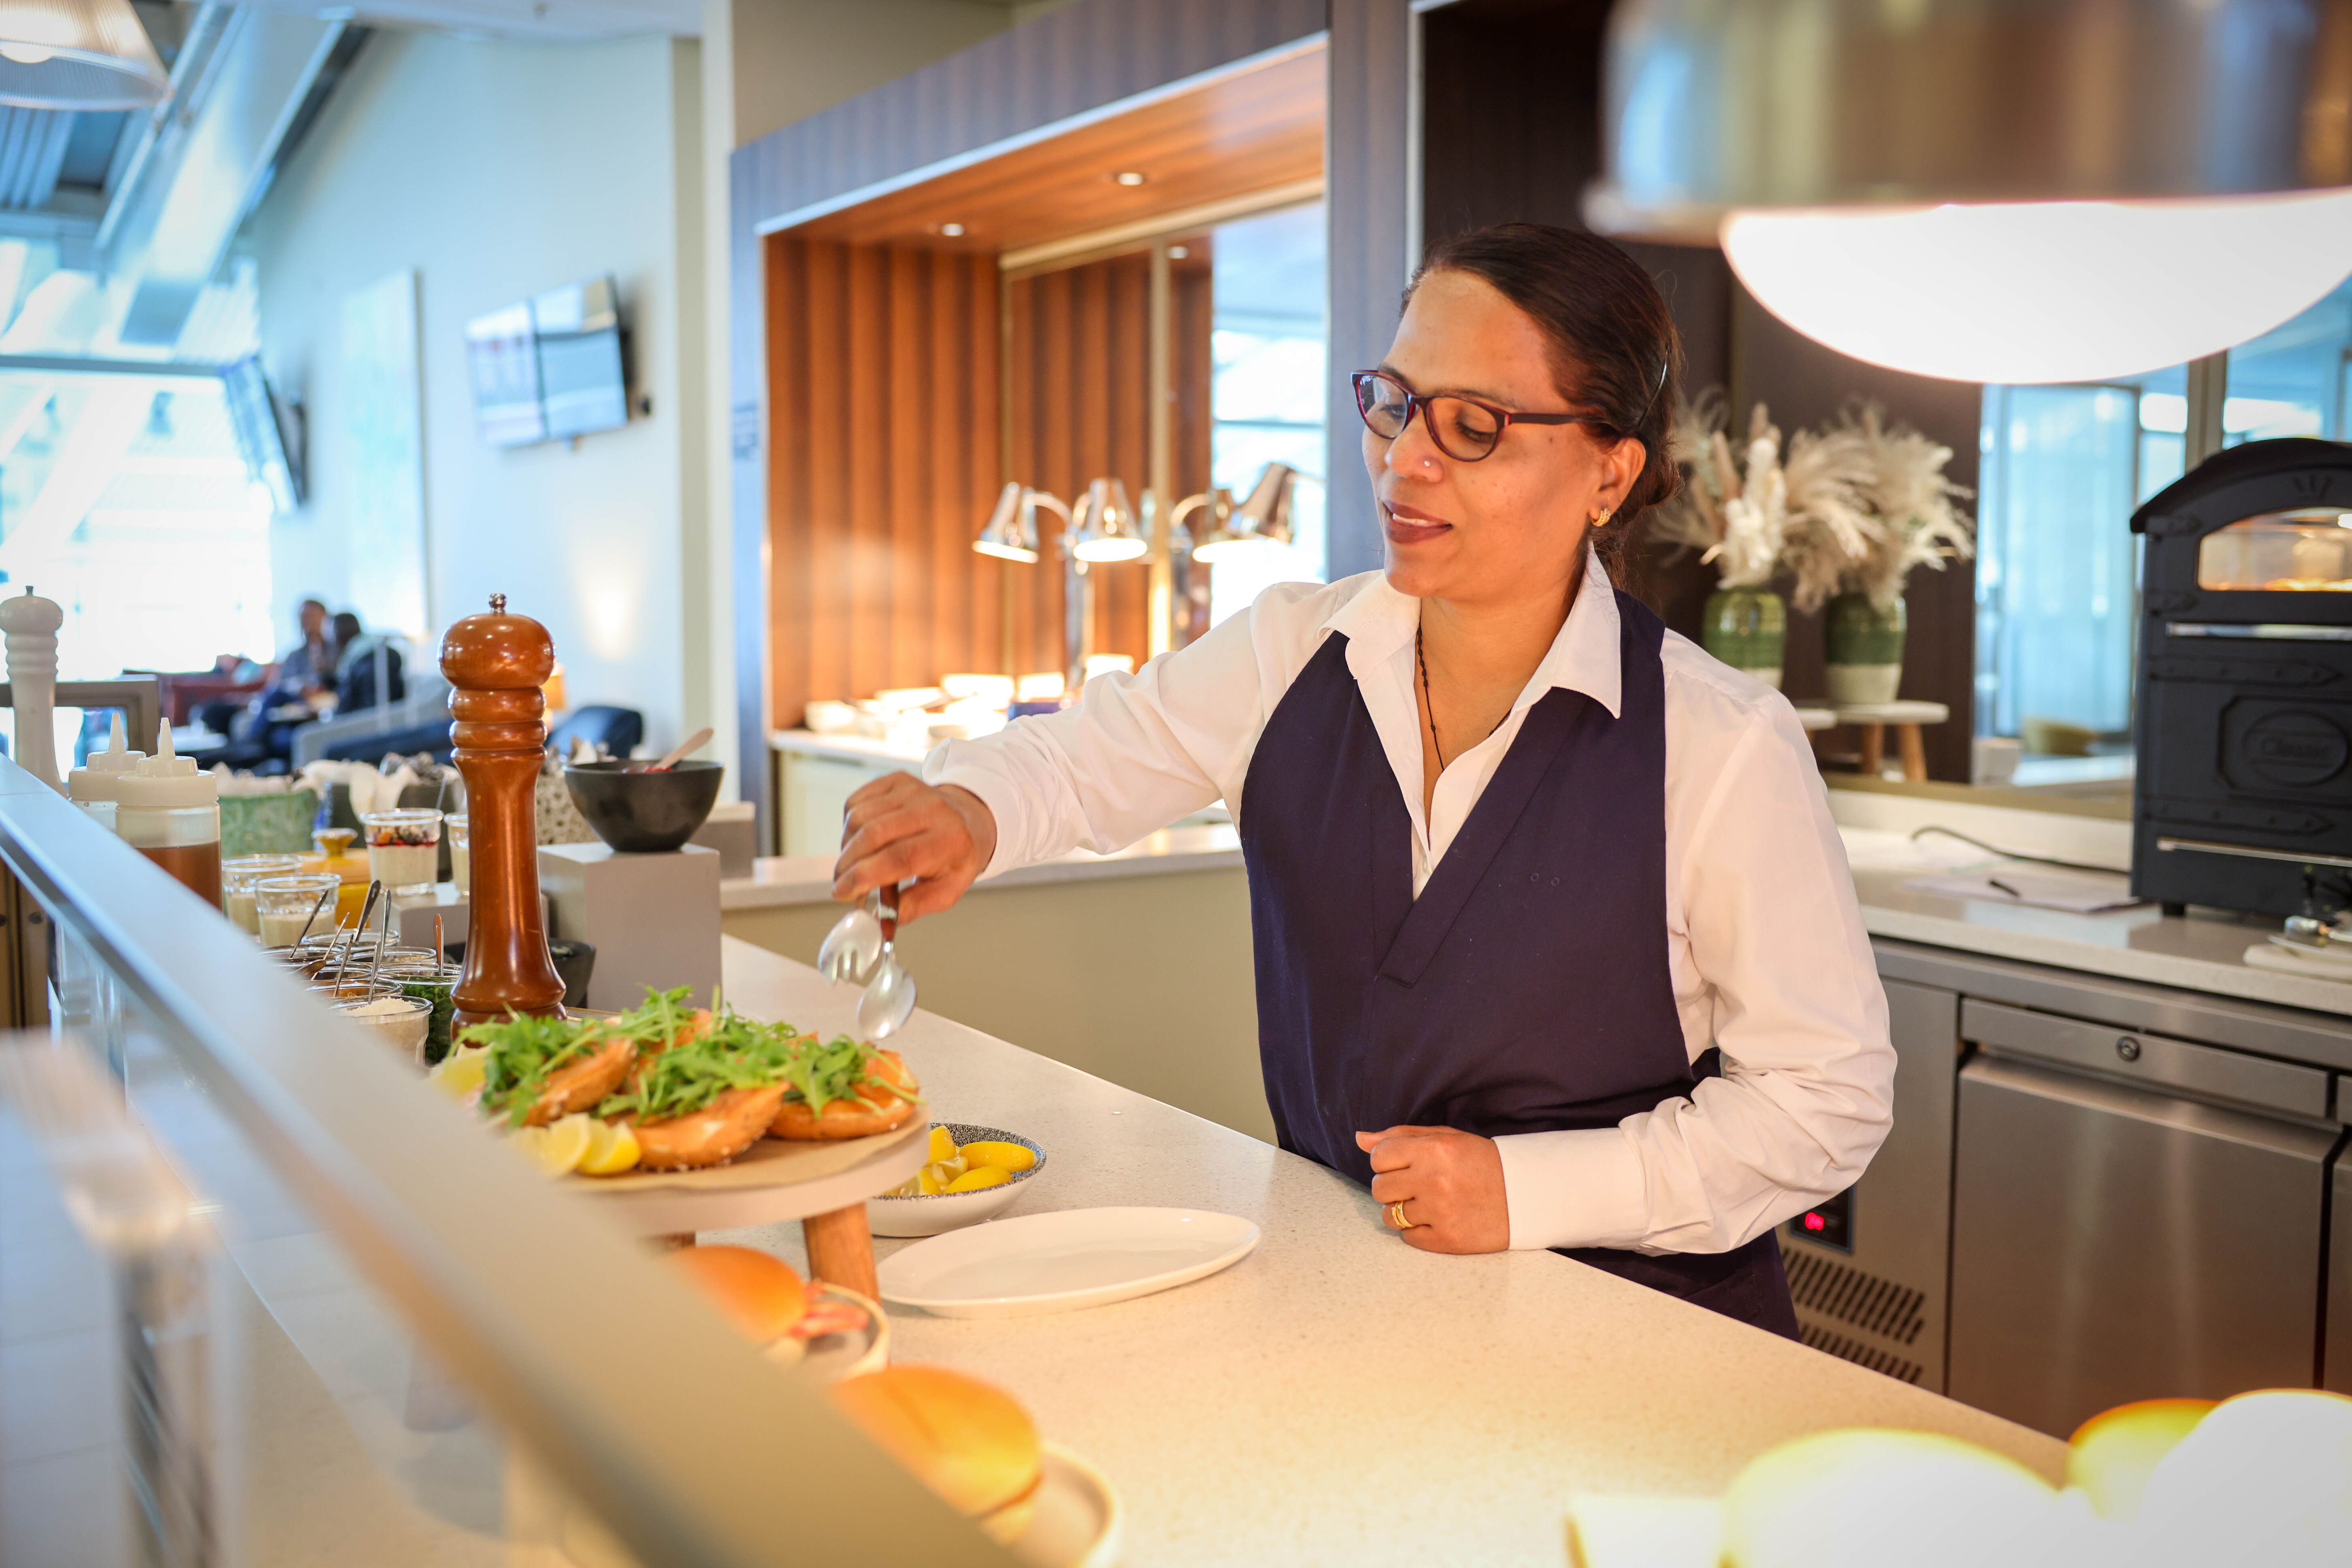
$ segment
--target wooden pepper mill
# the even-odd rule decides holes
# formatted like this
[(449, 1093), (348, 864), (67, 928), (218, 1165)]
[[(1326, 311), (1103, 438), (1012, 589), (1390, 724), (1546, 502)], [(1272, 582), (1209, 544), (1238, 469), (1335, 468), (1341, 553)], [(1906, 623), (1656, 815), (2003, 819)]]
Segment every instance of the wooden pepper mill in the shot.
[(546, 746), (542, 686), (554, 668), (552, 642), (543, 626), (526, 616), (506, 614), (506, 595), (493, 595), (488, 614), (460, 618), (444, 635), (439, 665), (451, 689), (453, 758), (466, 784), (470, 833), (470, 915), (464, 973), (454, 991), (455, 1027), (520, 1015), (562, 1017), (563, 983), (555, 969), (545, 935), (537, 858), (535, 793)]

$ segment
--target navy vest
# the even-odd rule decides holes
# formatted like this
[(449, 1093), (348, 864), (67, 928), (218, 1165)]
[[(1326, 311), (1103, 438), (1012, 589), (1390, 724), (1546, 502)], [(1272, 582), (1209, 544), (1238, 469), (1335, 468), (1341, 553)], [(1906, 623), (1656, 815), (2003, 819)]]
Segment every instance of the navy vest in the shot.
[[(1246, 773), (1239, 823), (1251, 893), (1263, 1073), (1281, 1145), (1369, 1184), (1371, 1170), (1353, 1134), (1399, 1124), (1444, 1125), (1485, 1135), (1605, 1127), (1691, 1091), (1717, 1059), (1690, 1064), (1672, 990), (1666, 938), (1663, 626), (1643, 605), (1619, 593), (1622, 693), (1618, 717), (1583, 693), (1556, 689), (1538, 700), (1418, 899), (1412, 894), (1412, 829), (1406, 804), (1346, 659), (1347, 637), (1330, 634), (1270, 716)], [(1776, 1243), (1769, 1233), (1729, 1253), (1649, 1256), (1605, 1247), (1568, 1250), (1565, 1255), (1793, 1337), (1796, 1329)]]

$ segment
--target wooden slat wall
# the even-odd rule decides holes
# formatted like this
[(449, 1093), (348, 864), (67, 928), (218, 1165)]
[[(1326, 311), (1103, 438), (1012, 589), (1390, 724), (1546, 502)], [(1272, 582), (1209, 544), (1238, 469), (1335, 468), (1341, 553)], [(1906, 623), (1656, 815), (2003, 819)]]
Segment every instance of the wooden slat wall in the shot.
[[(1119, 478), (1139, 507), (1148, 480), (1149, 256), (1139, 252), (1011, 284), (1013, 462), (999, 458), (999, 278), (993, 258), (912, 247), (847, 245), (785, 235), (769, 238), (766, 311), (772, 418), (768, 578), (771, 725), (796, 726), (811, 698), (858, 699), (886, 688), (929, 685), (950, 671), (999, 669), (1001, 574), (1011, 574), (1017, 673), (1063, 668), (1063, 574), (1051, 514), (1041, 517), (1047, 553), (1036, 566), (1005, 563), (970, 549), (1003, 479), (1012, 475), (1075, 501), (1093, 477)], [(1209, 468), (1210, 269), (1204, 243), (1173, 268), (1176, 480), (1181, 495), (1205, 487)], [(1148, 651), (1148, 569), (1139, 563), (1100, 564), (1097, 651), (1129, 654), (1140, 665)]]
[(997, 277), (993, 259), (901, 247), (846, 246), (778, 236), (768, 240), (766, 307), (772, 449), (768, 470), (771, 723), (797, 725), (809, 699), (865, 697), (883, 688), (929, 684), (950, 670), (992, 669), (996, 664), (1000, 563), (969, 549), (1000, 482)]
[[(1076, 504), (1093, 478), (1116, 478), (1125, 484), (1130, 503), (1140, 508), (1149, 479), (1150, 258), (1137, 253), (1015, 280), (1010, 287), (1013, 474)], [(1206, 487), (1209, 468), (1209, 338), (1211, 271), (1204, 254), (1172, 266), (1175, 414), (1173, 477), (1179, 497)], [(1096, 651), (1129, 655), (1139, 666), (1149, 655), (1148, 568), (1139, 562), (1097, 564)], [(1057, 557), (1049, 553), (1030, 584), (1016, 584), (1016, 637), (1023, 670), (1051, 670), (1063, 666), (1063, 577)]]

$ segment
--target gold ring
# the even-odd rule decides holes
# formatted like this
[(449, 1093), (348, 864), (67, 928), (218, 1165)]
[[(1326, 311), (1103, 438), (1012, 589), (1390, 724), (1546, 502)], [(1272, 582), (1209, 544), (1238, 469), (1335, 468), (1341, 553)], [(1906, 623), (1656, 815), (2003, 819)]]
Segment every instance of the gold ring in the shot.
[(1409, 1221), (1404, 1215), (1404, 1200), (1399, 1200), (1387, 1205), (1388, 1215), (1394, 1228), (1402, 1231), (1413, 1228), (1413, 1222)]

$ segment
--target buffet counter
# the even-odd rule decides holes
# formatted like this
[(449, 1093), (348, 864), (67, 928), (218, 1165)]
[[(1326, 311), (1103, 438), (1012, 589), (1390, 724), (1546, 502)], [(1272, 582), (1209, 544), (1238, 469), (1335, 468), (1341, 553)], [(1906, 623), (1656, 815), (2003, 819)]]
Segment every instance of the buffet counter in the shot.
[[(1790, 1436), (1838, 1426), (1888, 1425), (1955, 1434), (1996, 1448), (2055, 1479), (2064, 1460), (2059, 1442), (1544, 1251), (1452, 1258), (1416, 1252), (1382, 1227), (1369, 1193), (1309, 1161), (932, 1014), (920, 1013), (895, 1042), (921, 1079), (935, 1119), (992, 1124), (1035, 1139), (1049, 1161), (1010, 1213), (1127, 1204), (1202, 1208), (1250, 1218), (1264, 1233), (1255, 1253), (1223, 1273), (1154, 1297), (1064, 1315), (964, 1321), (896, 1311), (894, 1356), (950, 1364), (1001, 1383), (1028, 1403), (1045, 1434), (1094, 1462), (1122, 1494), (1127, 1565), (1283, 1562), (1562, 1563), (1567, 1500), (1577, 1492), (1714, 1494), (1753, 1456)], [(727, 994), (746, 1012), (827, 1031), (850, 1026), (857, 993), (828, 986), (807, 966), (730, 939), (724, 955)], [(797, 1226), (705, 1234), (799, 1256)]]

